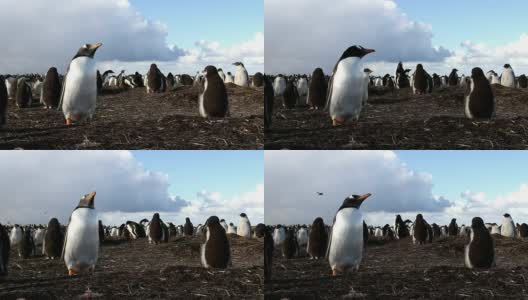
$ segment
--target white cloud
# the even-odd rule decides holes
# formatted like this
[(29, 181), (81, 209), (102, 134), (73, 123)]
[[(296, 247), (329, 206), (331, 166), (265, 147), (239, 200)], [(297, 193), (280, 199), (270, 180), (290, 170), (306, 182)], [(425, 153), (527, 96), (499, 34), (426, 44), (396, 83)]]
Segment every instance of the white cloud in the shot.
[(323, 1), (311, 0), (295, 0), (289, 1), (265, 0), (266, 73), (310, 73), (317, 67), (322, 67), (327, 74), (332, 70), (337, 60), (344, 50), (350, 46), (357, 44), (378, 50), (377, 52), (368, 56), (367, 61), (384, 61), (393, 62), (413, 60), (421, 60), (434, 62), (441, 61), (450, 55), (450, 51), (441, 47), (433, 47), (432, 42), (432, 29), (430, 25), (410, 20), (398, 7), (393, 0), (333, 0), (331, 5)]

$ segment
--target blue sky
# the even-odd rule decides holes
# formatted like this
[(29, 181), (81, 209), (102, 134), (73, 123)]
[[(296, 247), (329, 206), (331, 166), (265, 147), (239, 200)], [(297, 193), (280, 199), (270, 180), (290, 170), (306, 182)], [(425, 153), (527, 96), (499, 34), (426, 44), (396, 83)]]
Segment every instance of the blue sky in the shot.
[(433, 44), (451, 49), (457, 48), (461, 42), (469, 39), (475, 42), (484, 42), (492, 46), (497, 46), (518, 39), (521, 33), (525, 32), (528, 24), (525, 20), (525, 15), (528, 10), (528, 2), (519, 0), (507, 1), (481, 0), (474, 0), (456, 1), (452, 0), (438, 1), (427, 0), (423, 1), (395, 0), (399, 7), (413, 20), (431, 24), (433, 29)]
[(139, 0), (131, 0), (132, 5), (136, 7), (143, 16), (150, 20), (157, 20), (167, 25), (169, 30), (168, 43), (175, 44), (181, 48), (192, 48), (197, 40), (217, 41), (225, 47), (251, 39), (256, 32), (263, 32), (264, 22), (264, 15), (263, 0), (234, 0), (220, 1), (214, 0), (188, 1), (161, 0), (157, 1)]
[(220, 192), (224, 197), (228, 198), (243, 192), (255, 190), (256, 185), (264, 183), (264, 156), (263, 151), (132, 151), (133, 156), (148, 170), (162, 172), (168, 174), (170, 183), (169, 194), (180, 196), (187, 200), (195, 199), (196, 193), (203, 190), (214, 192)]
[(528, 166), (528, 151), (396, 151), (399, 158), (411, 169), (415, 171), (426, 172), (433, 176), (433, 193), (444, 196), (451, 200), (459, 199), (461, 192), (468, 190), (475, 192), (485, 192), (490, 199), (518, 189), (521, 184), (528, 182), (528, 173), (525, 166)]

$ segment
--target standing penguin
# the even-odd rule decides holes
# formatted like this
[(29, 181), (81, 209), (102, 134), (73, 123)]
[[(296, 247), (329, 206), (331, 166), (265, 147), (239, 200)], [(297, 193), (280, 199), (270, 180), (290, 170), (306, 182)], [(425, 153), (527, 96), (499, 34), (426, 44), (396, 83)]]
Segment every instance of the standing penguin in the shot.
[(286, 80), (282, 74), (280, 74), (275, 77), (273, 84), (274, 96), (277, 97), (283, 96), (284, 92), (285, 92), (287, 83)]
[(492, 268), (495, 264), (495, 256), (494, 243), (489, 231), (485, 228), (483, 220), (479, 217), (474, 217), (472, 220), (470, 240), (469, 244), (465, 248), (465, 265), (469, 268)]
[(457, 69), (453, 69), (450, 74), (448, 78), (448, 85), (451, 86), (457, 86), (458, 84), (458, 80)]
[(239, 62), (235, 62), (233, 65), (237, 66), (234, 81), (235, 84), (239, 86), (248, 87), (249, 85), (249, 78), (247, 70), (245, 68), (243, 63)]
[(285, 228), (281, 226), (283, 225), (278, 224), (275, 228), (273, 234), (273, 239), (275, 247), (282, 247), (285, 237)]
[(57, 68), (53, 67), (48, 70), (43, 85), (43, 89), (40, 102), (48, 109), (53, 108), (57, 108), (59, 104), (61, 95), (61, 85), (58, 72), (57, 73)]
[(365, 88), (364, 81), (364, 75), (361, 58), (370, 53), (375, 52), (373, 49), (366, 49), (360, 46), (351, 46), (342, 55), (335, 66), (332, 77), (330, 79), (328, 90), (327, 104), (332, 122), (333, 126), (337, 126), (351, 120), (357, 121), (361, 112)]
[(289, 109), (293, 109), (298, 102), (299, 100), (299, 94), (297, 88), (298, 87), (294, 84), (293, 80), (288, 80), (287, 85), (286, 83), (286, 88), (283, 94), (283, 99), (284, 103), (283, 104), (285, 108)]
[(7, 88), (5, 84), (4, 76), (0, 76), (0, 126), (6, 124), (7, 118), (7, 113), (8, 97)]
[(273, 111), (274, 101), (274, 93), (272, 84), (267, 75), (264, 79), (264, 112), (265, 116), (264, 122), (265, 130), (269, 130), (271, 128), (272, 124)]
[[(370, 81), (370, 75), (373, 71), (367, 68), (365, 68), (364, 71), (364, 89), (363, 104), (361, 105), (366, 105), (368, 100), (368, 93)], [(394, 87), (394, 83), (392, 83), (392, 87)], [(391, 78), (389, 77), (388, 77), (389, 79)]]
[(426, 93), (428, 89), (428, 82), (426, 73), (422, 65), (423, 64), (418, 64), (416, 68), (415, 72), (413, 76), (413, 88), (414, 94), (416, 94), (421, 95)]
[(256, 73), (255, 73), (252, 79), (252, 86), (255, 87), (262, 87), (263, 85), (263, 74), (259, 72), (258, 72)]
[(184, 226), (183, 231), (184, 229), (184, 235), (187, 236), (193, 236), (194, 230), (194, 229), (193, 225), (188, 217), (187, 216)]
[(359, 209), (364, 200), (370, 197), (371, 194), (355, 195), (346, 198), (334, 217), (334, 220), (328, 244), (327, 255), (330, 266), (332, 270), (332, 275), (336, 276), (340, 273), (346, 273), (352, 270), (358, 270), (362, 259), (363, 245), (363, 218)]
[(414, 244), (418, 243), (419, 245), (424, 244), (425, 244), (428, 239), (428, 231), (427, 224), (423, 218), (422, 214), (418, 214), (414, 223), (413, 238), (413, 244)]
[(237, 235), (242, 237), (249, 238), (251, 237), (251, 225), (249, 220), (246, 214), (245, 213), (241, 213), (240, 216), (239, 224), (237, 228)]
[(323, 72), (321, 68), (317, 68), (312, 72), (312, 77), (310, 83), (308, 95), (308, 102), (310, 106), (314, 109), (323, 109), (325, 105), (326, 101), (327, 91), (328, 85)]
[(501, 80), (500, 84), (503, 86), (513, 88), (515, 87), (515, 76), (514, 72), (512, 68), (509, 64), (505, 64), (504, 67), (504, 69), (502, 73), (500, 78)]
[(524, 223), (522, 223), (519, 228), (519, 237), (522, 238), (527, 238), (528, 236), (528, 224)]
[(226, 116), (228, 112), (228, 95), (224, 83), (218, 74), (216, 67), (212, 66), (208, 66), (204, 69), (203, 73), (205, 80), (203, 93), (199, 97), (199, 111), (201, 116), (205, 118), (213, 117), (216, 118), (222, 118)]
[(221, 68), (218, 69), (218, 74), (222, 80), (223, 81), (225, 82), (226, 75), (225, 74)]
[(396, 238), (400, 239), (409, 236), (409, 231), (406, 225), (403, 221), (400, 215), (398, 214), (396, 217), (395, 224)]
[(227, 234), (232, 234), (236, 235), (237, 233), (237, 229), (232, 222), (230, 223), (229, 223), (228, 227)]
[(0, 223), (0, 277), (9, 275), (8, 274), (8, 264), (10, 253), (10, 242), (8, 233), (4, 226)]
[(260, 223), (255, 226), (254, 235), (252, 235), (256, 238), (263, 238), (265, 234), (266, 229), (267, 230), (265, 225), (262, 223)]
[(204, 243), (201, 247), (201, 261), (204, 268), (227, 268), (231, 261), (231, 252), (228, 238), (224, 229), (220, 224), (218, 217), (212, 216), (207, 219), (205, 226), (206, 228), (206, 239)]
[(515, 237), (515, 225), (511, 217), (508, 213), (507, 213), (502, 216), (505, 218), (503, 218), (500, 229), (500, 234), (503, 236), (507, 237), (511, 237), (511, 238)]
[(60, 258), (62, 251), (64, 240), (64, 236), (61, 229), (59, 222), (56, 218), (52, 218), (49, 222), (44, 239), (43, 251), (47, 259), (53, 259)]
[(327, 248), (328, 236), (324, 223), (323, 219), (321, 217), (317, 217), (312, 224), (307, 247), (307, 251), (311, 259), (319, 259), (324, 257)]
[(284, 243), (282, 245), (282, 251), (283, 257), (287, 259), (291, 259), (295, 256), (297, 255), (298, 247), (298, 243), (294, 233), (293, 229), (288, 229), (287, 227), (286, 231)]
[(147, 74), (147, 82), (146, 87), (147, 89), (147, 93), (162, 93), (164, 90), (164, 81), (163, 76), (161, 72), (158, 68), (156, 64), (151, 64), (150, 68)]
[(521, 88), (528, 88), (528, 79), (525, 74), (523, 74), (519, 76), (518, 81), (518, 87)]
[(483, 70), (477, 67), (472, 70), (471, 82), (469, 94), (465, 98), (465, 114), (468, 119), (491, 119), (495, 112), (496, 104), (491, 85), (484, 75)]
[(274, 244), (272, 236), (270, 232), (266, 228), (264, 239), (264, 275), (265, 281), (269, 281), (271, 279), (272, 273), (272, 267), (274, 248)]
[(19, 246), (19, 255), (22, 259), (26, 259), (30, 257), (35, 255), (35, 245), (31, 230), (28, 226), (23, 231), (23, 236)]
[(70, 63), (68, 70), (64, 78), (60, 103), (58, 106), (62, 108), (66, 121), (66, 125), (71, 125), (75, 122), (80, 122), (86, 119), (92, 119), (96, 109), (97, 91), (97, 86), (96, 63), (94, 58), (96, 51), (102, 46), (101, 42), (97, 44), (87, 44), (80, 48)]
[(148, 236), (149, 238), (149, 243), (157, 245), (158, 244), (162, 242), (163, 236), (163, 231), (159, 213), (155, 213), (150, 221), (148, 230), (149, 232)]
[(98, 257), (99, 245), (98, 222), (97, 212), (94, 206), (94, 200), (96, 193), (95, 191), (86, 195), (80, 200), (79, 204), (72, 213), (65, 237), (62, 256), (68, 271), (69, 276), (73, 276), (86, 270), (94, 271)]
[(225, 220), (223, 218), (222, 220), (221, 218), (220, 223), (226, 232), (227, 232), (228, 228), (228, 226)]
[(26, 78), (19, 78), (17, 84), (16, 99), (16, 103), (19, 108), (27, 108), (31, 107), (32, 103), (32, 94), (31, 87)]
[(450, 223), (448, 229), (448, 235), (451, 236), (457, 236), (458, 234), (458, 227), (456, 222), (456, 218), (453, 218)]

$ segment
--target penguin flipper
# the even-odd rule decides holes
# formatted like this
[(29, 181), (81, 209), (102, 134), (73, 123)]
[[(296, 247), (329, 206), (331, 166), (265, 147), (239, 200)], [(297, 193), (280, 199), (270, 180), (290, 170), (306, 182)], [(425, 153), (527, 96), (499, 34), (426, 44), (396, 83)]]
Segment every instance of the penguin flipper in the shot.
[(334, 224), (335, 226), (336, 217), (334, 217), (332, 225), (330, 232), (329, 238), (328, 239), (326, 252), (325, 256), (325, 260), (328, 260), (329, 257), (329, 253), (331, 245), (333, 232)]
[(330, 104), (332, 95), (333, 86), (333, 82), (334, 78), (339, 62), (334, 66), (333, 72), (328, 83), (327, 92), (327, 97), (325, 106), (324, 111), (328, 111), (329, 109)]

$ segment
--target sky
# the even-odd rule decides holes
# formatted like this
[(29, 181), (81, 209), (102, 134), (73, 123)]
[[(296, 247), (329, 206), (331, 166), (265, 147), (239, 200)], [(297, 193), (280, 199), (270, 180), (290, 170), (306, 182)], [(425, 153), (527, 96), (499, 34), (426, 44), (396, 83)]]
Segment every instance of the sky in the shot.
[(528, 73), (528, 28), (523, 13), (528, 10), (528, 2), (518, 0), (505, 3), (493, 0), (441, 1), (426, 0), (422, 1), (396, 0), (334, 0), (331, 6), (319, 0), (291, 0), (286, 3), (279, 0), (265, 0), (266, 73), (310, 73), (317, 67), (322, 67), (326, 73), (330, 73), (338, 59), (345, 49), (356, 44), (375, 49), (376, 52), (365, 57), (364, 64), (374, 71), (374, 75), (394, 74), (398, 61), (403, 61), (405, 68), (414, 69), (417, 63), (422, 63), (429, 73), (448, 74), (452, 68), (458, 68), (459, 75), (469, 74), (472, 68), (478, 66), (486, 70), (493, 69), (500, 74), (505, 63), (510, 63), (517, 74)]
[[(0, 73), (44, 73), (52, 66), (56, 66), (62, 74), (65, 71), (69, 62), (81, 46), (87, 43), (103, 42), (103, 46), (96, 54), (99, 69), (125, 69), (129, 74), (137, 71), (145, 73), (152, 62), (156, 62), (163, 72), (194, 74), (210, 64), (223, 68), (229, 71), (234, 70), (232, 63), (239, 61), (244, 63), (250, 74), (264, 70), (264, 28), (263, 1), (230, 0), (221, 2), (213, 0), (194, 1), (100, 0), (55, 0), (52, 6), (46, 1), (22, 0), (0, 0), (0, 22), (0, 36), (4, 37), (0, 51)], [(12, 24), (16, 24), (15, 31)]]
[[(503, 213), (510, 213), (516, 223), (528, 222), (528, 175), (523, 167), (528, 164), (528, 152), (524, 151), (265, 151), (265, 214), (266, 224), (309, 224), (319, 215), (330, 225), (336, 211), (346, 197), (352, 194), (374, 194), (360, 206), (366, 221), (370, 225), (393, 224), (396, 213), (401, 214), (404, 219), (414, 220), (417, 213), (422, 213), (428, 222), (446, 225), (453, 218), (457, 218), (459, 224), (470, 224), (471, 219), (476, 216), (482, 217), (484, 221), (500, 223)], [(317, 196), (315, 192), (323, 192), (324, 196)]]
[(62, 224), (67, 224), (70, 215), (82, 196), (92, 191), (96, 191), (95, 206), (103, 223), (110, 225), (118, 225), (129, 220), (138, 222), (144, 218), (150, 219), (154, 212), (158, 212), (164, 221), (182, 225), (188, 215), (196, 224), (203, 223), (210, 215), (215, 215), (237, 225), (240, 213), (245, 212), (252, 223), (264, 222), (264, 194), (263, 151), (1, 151), (0, 162), (4, 167), (0, 171), (0, 189), (3, 193), (0, 214), (0, 223), (23, 224), (45, 224), (53, 217), (57, 217)]

